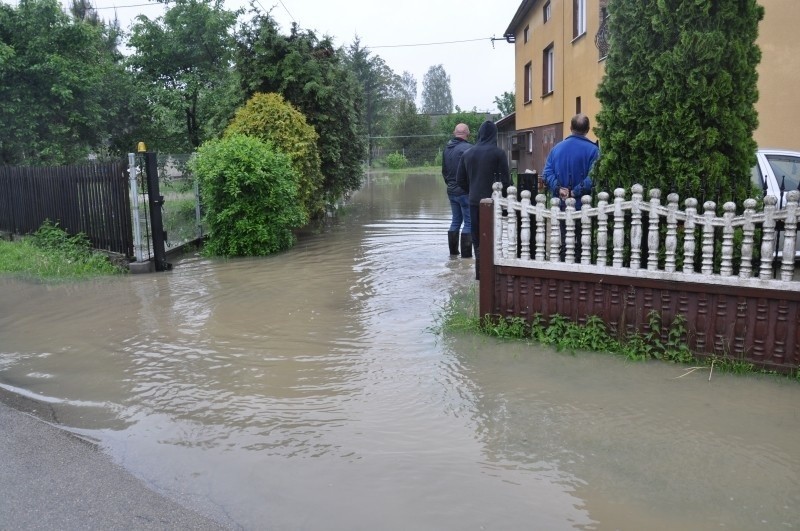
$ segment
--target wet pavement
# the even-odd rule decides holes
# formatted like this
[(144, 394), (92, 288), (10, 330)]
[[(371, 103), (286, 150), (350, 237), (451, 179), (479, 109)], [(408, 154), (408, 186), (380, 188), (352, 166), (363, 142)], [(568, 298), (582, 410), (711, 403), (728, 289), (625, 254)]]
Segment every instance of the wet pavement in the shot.
[(211, 530), (226, 529), (208, 516), (186, 508), (154, 491), (142, 481), (112, 461), (108, 455), (99, 450), (95, 442), (80, 437), (40, 418), (48, 416), (40, 404), (6, 392), (0, 392), (0, 511), (0, 528), (24, 530), (88, 529), (105, 530), (137, 530), (182, 529)]

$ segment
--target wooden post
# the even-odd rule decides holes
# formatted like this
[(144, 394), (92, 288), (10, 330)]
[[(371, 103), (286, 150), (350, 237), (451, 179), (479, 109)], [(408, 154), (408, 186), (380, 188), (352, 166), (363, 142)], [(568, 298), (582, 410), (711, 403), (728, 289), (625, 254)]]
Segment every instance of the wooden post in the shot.
[(487, 315), (491, 315), (495, 306), (494, 241), (494, 221), (493, 216), (494, 208), (492, 199), (482, 199), (479, 206), (479, 250), (480, 254), (479, 308), (479, 318), (482, 323)]

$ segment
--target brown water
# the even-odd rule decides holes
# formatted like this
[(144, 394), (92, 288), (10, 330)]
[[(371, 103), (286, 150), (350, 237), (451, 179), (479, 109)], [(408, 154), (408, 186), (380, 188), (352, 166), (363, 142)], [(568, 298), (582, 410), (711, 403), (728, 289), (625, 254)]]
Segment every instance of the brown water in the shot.
[(454, 294), (473, 284), (473, 260), (448, 259), (446, 236), (450, 211), (439, 174), (387, 178), (374, 174), (333, 229), (304, 237), (292, 251), (268, 258), (215, 260), (192, 256), (176, 261), (172, 272), (50, 287), (0, 278), (0, 387), (41, 400), (62, 425), (95, 439), (120, 463), (158, 490), (239, 529), (267, 530), (792, 529), (800, 528), (800, 383), (767, 377), (745, 377), (697, 371), (679, 379), (685, 367), (658, 363), (628, 363), (607, 355), (558, 353), (542, 347), (472, 335), (437, 335), (431, 328), (442, 305)]

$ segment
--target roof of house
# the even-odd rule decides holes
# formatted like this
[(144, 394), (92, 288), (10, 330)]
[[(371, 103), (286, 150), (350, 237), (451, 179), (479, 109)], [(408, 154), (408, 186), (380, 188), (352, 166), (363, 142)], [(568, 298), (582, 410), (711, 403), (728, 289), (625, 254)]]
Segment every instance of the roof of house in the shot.
[(510, 23), (504, 34), (504, 37), (514, 36), (517, 28), (526, 17), (528, 13), (533, 7), (537, 0), (523, 0), (520, 5)]

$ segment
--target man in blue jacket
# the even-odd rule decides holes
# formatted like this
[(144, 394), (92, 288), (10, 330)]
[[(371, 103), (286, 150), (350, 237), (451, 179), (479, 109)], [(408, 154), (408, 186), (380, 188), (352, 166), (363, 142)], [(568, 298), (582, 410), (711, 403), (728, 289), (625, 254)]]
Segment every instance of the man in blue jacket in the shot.
[(571, 134), (552, 149), (547, 158), (543, 174), (544, 181), (554, 197), (562, 198), (562, 209), (566, 198), (573, 197), (576, 201), (576, 209), (581, 210), (581, 196), (591, 194), (593, 184), (589, 174), (600, 153), (598, 146), (586, 137), (590, 128), (589, 118), (583, 114), (577, 114), (571, 120)]
[[(543, 174), (543, 178), (553, 197), (561, 198), (561, 210), (565, 208), (565, 200), (570, 197), (574, 198), (576, 211), (581, 209), (581, 197), (592, 193), (593, 182), (589, 176), (594, 164), (599, 157), (600, 151), (598, 146), (586, 137), (590, 127), (590, 122), (587, 116), (583, 114), (576, 114), (571, 120), (570, 130), (571, 134), (552, 149), (547, 158)], [(575, 224), (576, 234), (576, 257), (580, 262), (580, 222), (576, 220)], [(562, 244), (560, 256), (563, 261), (565, 254), (565, 222), (561, 221)]]
[[(476, 271), (476, 279), (479, 279), (479, 265), (480, 261), (479, 250), (480, 241), (479, 236), (479, 204), (482, 199), (491, 197), (494, 182), (501, 182), (504, 196), (511, 182), (507, 155), (505, 151), (497, 146), (497, 127), (493, 121), (487, 120), (482, 123), (479, 129), (477, 141), (475, 145), (463, 154), (460, 160), (457, 173), (457, 183), (469, 196), (472, 232), (472, 241), (475, 255)], [(491, 220), (486, 220), (482, 223), (491, 223)]]

